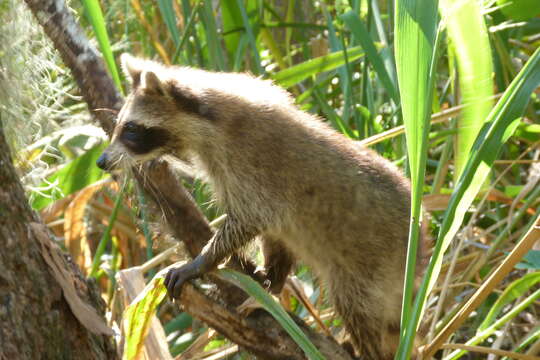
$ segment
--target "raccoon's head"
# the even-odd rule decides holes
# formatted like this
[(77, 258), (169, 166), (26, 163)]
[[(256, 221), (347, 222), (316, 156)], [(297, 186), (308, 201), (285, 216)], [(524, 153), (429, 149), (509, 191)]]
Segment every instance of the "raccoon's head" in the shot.
[(192, 131), (189, 124), (194, 122), (201, 107), (198, 98), (191, 89), (184, 88), (176, 82), (173, 68), (168, 68), (155, 62), (136, 58), (124, 53), (121, 58), (122, 67), (126, 75), (131, 81), (132, 89), (118, 115), (110, 144), (97, 161), (97, 166), (105, 170), (111, 170), (118, 167), (137, 164), (167, 154), (175, 155), (182, 152), (185, 146), (184, 136)]

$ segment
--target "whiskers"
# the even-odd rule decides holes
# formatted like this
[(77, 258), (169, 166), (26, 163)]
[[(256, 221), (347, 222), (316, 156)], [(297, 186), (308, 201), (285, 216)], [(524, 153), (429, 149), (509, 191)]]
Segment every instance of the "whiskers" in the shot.
[(126, 168), (129, 168), (128, 164), (126, 163), (127, 155), (125, 154), (120, 154), (116, 160), (111, 164), (111, 168), (113, 169), (120, 168), (126, 170)]
[(158, 206), (161, 213), (162, 220), (166, 220), (169, 215), (174, 214), (174, 206), (173, 197), (169, 192), (166, 196), (167, 189), (174, 185), (169, 185), (171, 180), (160, 181), (161, 172), (158, 168), (162, 165), (153, 161), (159, 162), (160, 160), (141, 161), (130, 154), (126, 152), (117, 152), (111, 164), (111, 168), (120, 170), (119, 172), (123, 174), (126, 178), (134, 178), (138, 180), (140, 186), (139, 190), (144, 191), (154, 199), (154, 203)]
[(96, 112), (100, 112), (98, 111), (104, 112), (108, 112), (114, 115), (117, 115), (119, 112), (119, 110), (110, 108), (94, 108), (93, 111)]
[[(170, 197), (166, 197), (160, 188), (152, 180), (148, 173), (148, 169), (153, 167), (150, 161), (145, 163), (135, 163), (129, 170), (132, 175), (134, 175), (134, 168), (137, 172), (137, 177), (139, 181), (141, 186), (148, 192), (152, 195), (162, 214), (162, 219), (165, 220), (167, 213), (171, 214), (173, 213), (173, 209), (169, 201)], [(157, 159), (152, 161), (158, 161)]]

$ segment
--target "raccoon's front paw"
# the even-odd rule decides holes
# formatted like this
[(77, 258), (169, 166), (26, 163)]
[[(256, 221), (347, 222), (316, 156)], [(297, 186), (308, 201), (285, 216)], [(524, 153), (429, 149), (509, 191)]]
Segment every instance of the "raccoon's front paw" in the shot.
[(168, 272), (165, 278), (164, 283), (167, 289), (168, 294), (170, 299), (179, 298), (183, 284), (188, 280), (193, 277), (189, 268), (189, 264), (173, 269)]
[(180, 267), (171, 269), (167, 274), (164, 281), (164, 285), (166, 286), (168, 294), (170, 299), (179, 298), (183, 284), (187, 281), (201, 276), (207, 271), (206, 260), (205, 256), (199, 255), (191, 262)]

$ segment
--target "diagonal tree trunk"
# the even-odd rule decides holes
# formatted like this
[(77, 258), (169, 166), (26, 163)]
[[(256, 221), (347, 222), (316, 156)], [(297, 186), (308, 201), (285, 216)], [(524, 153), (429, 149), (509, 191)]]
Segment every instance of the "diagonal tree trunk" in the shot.
[[(68, 264), (56, 247), (50, 240), (44, 227), (29, 206), (22, 187), (11, 161), (10, 151), (5, 140), (0, 121), (0, 249), (0, 329), (0, 359), (117, 359), (115, 345), (111, 336), (96, 334), (87, 329), (74, 314), (80, 310), (89, 315), (88, 321), (99, 324), (92, 330), (98, 333), (109, 332), (102, 319), (104, 305), (96, 288), (91, 288), (75, 265), (63, 267), (63, 276), (55, 276), (54, 271), (44, 257), (54, 257), (53, 262)], [(100, 318), (94, 308), (100, 311)], [(87, 304), (91, 304), (93, 308), (89, 308)]]
[[(106, 132), (110, 135), (114, 125), (114, 117), (111, 112), (102, 109), (119, 110), (123, 102), (106, 70), (103, 62), (62, 0), (24, 0), (34, 15), (54, 44), (64, 62), (70, 69), (92, 114)], [(267, 312), (257, 311), (246, 320), (233, 310), (239, 302), (238, 293), (245, 299), (245, 295), (229, 285), (218, 282), (219, 299), (212, 299), (191, 286), (183, 294), (181, 303), (187, 311), (202, 319), (231, 340), (263, 359), (304, 359), (305, 355), (280, 326)], [(195, 256), (213, 234), (207, 221), (192, 200), (189, 194), (182, 186), (166, 163), (148, 167), (144, 176), (135, 169), (136, 178), (154, 203), (160, 203), (169, 227), (177, 238), (185, 243), (190, 255)], [(347, 360), (352, 359), (334, 340), (313, 332), (309, 327), (303, 325), (304, 330), (315, 344), (328, 359)], [(155, 194), (167, 194), (167, 197), (156, 198)], [(248, 264), (248, 268), (254, 269), (253, 265)], [(189, 291), (192, 296), (186, 296)]]

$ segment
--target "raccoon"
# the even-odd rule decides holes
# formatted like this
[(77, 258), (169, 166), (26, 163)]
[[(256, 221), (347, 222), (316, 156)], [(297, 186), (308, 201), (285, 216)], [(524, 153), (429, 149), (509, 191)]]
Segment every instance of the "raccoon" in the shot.
[[(393, 359), (398, 343), (403, 283), (407, 249), (410, 208), (410, 184), (395, 166), (374, 152), (339, 134), (318, 118), (299, 109), (286, 91), (268, 81), (239, 73), (219, 73), (184, 67), (169, 67), (125, 54), (121, 57), (123, 70), (131, 80), (132, 90), (119, 114), (111, 143), (96, 163), (102, 170), (142, 162), (164, 155), (189, 161), (210, 184), (217, 201), (229, 216), (201, 252), (191, 263), (169, 272), (165, 281), (170, 296), (178, 297), (184, 282), (214, 269), (218, 264), (258, 236), (264, 240), (266, 274), (271, 283), (271, 291), (279, 293), (295, 259), (309, 266), (325, 286), (329, 299), (342, 319), (356, 350), (364, 359), (377, 360)], [(421, 245), (418, 253), (417, 274), (421, 273), (425, 263), (426, 245)]]

